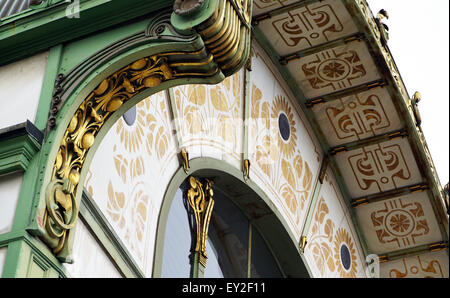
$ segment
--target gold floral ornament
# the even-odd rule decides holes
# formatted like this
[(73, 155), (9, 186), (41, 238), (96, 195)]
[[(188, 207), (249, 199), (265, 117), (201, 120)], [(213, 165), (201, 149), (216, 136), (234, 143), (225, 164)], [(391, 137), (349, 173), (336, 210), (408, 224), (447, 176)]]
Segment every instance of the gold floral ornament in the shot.
[(52, 181), (48, 186), (46, 192), (46, 209), (44, 215), (44, 224), (47, 234), (44, 235), (43, 239), (63, 261), (70, 261), (68, 258), (70, 253), (68, 249), (64, 250), (68, 232), (74, 227), (78, 214), (78, 207), (76, 201), (76, 192), (80, 179), (81, 170), (89, 150), (94, 143), (97, 134), (107, 119), (129, 99), (138, 93), (143, 89), (155, 87), (165, 81), (173, 78), (173, 73), (167, 61), (167, 57), (151, 56), (137, 61), (118, 71), (100, 83), (97, 87), (83, 102), (75, 113), (66, 130), (56, 157), (52, 174)]
[(187, 199), (194, 212), (196, 227), (195, 248), (195, 252), (199, 253), (199, 260), (202, 265), (206, 266), (207, 255), (206, 252), (206, 247), (209, 224), (214, 204), (212, 187), (213, 181), (205, 178), (205, 183), (203, 183), (191, 176), (189, 180), (190, 187), (187, 192)]
[(356, 254), (355, 246), (350, 236), (346, 230), (341, 227), (336, 233), (335, 237), (334, 246), (334, 250), (336, 266), (338, 270), (340, 277), (351, 278), (355, 278), (357, 273)]
[(291, 108), (284, 97), (280, 96), (276, 96), (274, 103), (273, 102), (271, 117), (274, 122), (272, 133), (276, 140), (280, 151), (283, 156), (289, 158), (293, 155), (297, 145), (296, 142), (297, 138), (294, 118), (294, 114), (292, 113)]

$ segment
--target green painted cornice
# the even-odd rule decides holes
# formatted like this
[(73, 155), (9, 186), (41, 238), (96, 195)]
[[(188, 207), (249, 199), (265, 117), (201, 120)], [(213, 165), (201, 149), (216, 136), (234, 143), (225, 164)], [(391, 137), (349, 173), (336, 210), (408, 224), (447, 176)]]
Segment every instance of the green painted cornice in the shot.
[(129, 0), (125, 1), (113, 0), (80, 0), (79, 11), (79, 18), (75, 17), (70, 18), (66, 16), (66, 11), (71, 4), (67, 2), (62, 2), (52, 6), (35, 9), (30, 9), (23, 12), (0, 21), (0, 66), (16, 60), (21, 59), (47, 49), (58, 44), (64, 43), (106, 28), (115, 25), (131, 20), (172, 5), (174, 0)]
[(0, 130), (0, 175), (17, 171), (26, 171), (32, 159), (39, 151), (41, 147), (42, 137), (42, 133), (28, 121), (27, 122), (11, 127)]

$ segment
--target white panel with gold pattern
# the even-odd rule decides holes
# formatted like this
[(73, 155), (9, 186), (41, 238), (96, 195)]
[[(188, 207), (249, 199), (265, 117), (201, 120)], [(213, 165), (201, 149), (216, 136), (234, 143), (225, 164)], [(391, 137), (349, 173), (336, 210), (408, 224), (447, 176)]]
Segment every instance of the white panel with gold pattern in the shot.
[(325, 1), (318, 1), (306, 6), (301, 6), (264, 20), (262, 20), (258, 26), (266, 36), (270, 36), (269, 41), (278, 54), (282, 56), (291, 54), (301, 50), (345, 37), (355, 33), (358, 31), (351, 17), (341, 0), (327, 0)]
[(174, 88), (177, 121), (180, 128), (181, 146), (187, 149), (190, 160), (199, 157), (210, 157), (225, 161), (234, 166), (240, 170), (242, 166), (243, 134), (243, 87), (244, 81), (243, 70), (234, 75), (225, 79), (221, 84), (213, 85), (185, 85)]
[(319, 193), (317, 202), (313, 212), (313, 217), (307, 235), (308, 242), (304, 253), (314, 277), (366, 277), (365, 260), (360, 244), (347, 208), (331, 171), (329, 169), (324, 178), (324, 182)]
[(399, 138), (383, 142), (376, 144), (345, 152), (339, 153), (335, 156), (338, 165), (345, 180), (351, 197), (355, 198), (408, 186), (423, 182), (422, 177), (407, 138)]
[(287, 66), (306, 98), (310, 99), (356, 86), (374, 81), (380, 79), (380, 76), (367, 47), (363, 41), (358, 41), (339, 46), (329, 49), (291, 61)]
[(396, 260), (380, 264), (380, 277), (385, 278), (449, 278), (449, 269), (448, 256), (445, 251), (440, 251), (438, 252), (432, 252), (410, 257), (403, 258)]
[(402, 124), (398, 116), (392, 100), (386, 88), (375, 88), (375, 89), (340, 98), (329, 102), (314, 105), (312, 109), (321, 128), (331, 147), (352, 142), (402, 129)]
[(276, 9), (281, 8), (287, 5), (297, 2), (299, 0), (254, 0), (253, 3), (253, 16), (254, 16)]
[(121, 117), (114, 125), (102, 141), (92, 162), (85, 184), (88, 191), (145, 274), (151, 276), (155, 235), (160, 206), (167, 186), (179, 166), (175, 137), (172, 132), (172, 118), (168, 99), (163, 91), (137, 104), (136, 119), (130, 127)]
[(299, 106), (283, 83), (279, 80), (280, 76), (272, 67), (267, 57), (259, 47), (254, 43), (253, 50), (254, 55), (252, 59), (250, 109), (251, 120), (249, 124), (249, 158), (252, 162), (251, 178), (272, 198), (277, 208), (287, 220), (297, 240), (301, 237), (301, 231), (317, 177), (322, 157), (321, 149), (316, 143), (307, 122), (303, 120), (303, 116)]
[(442, 236), (428, 196), (426, 192), (419, 192), (391, 199), (360, 206), (356, 210), (357, 215), (360, 220), (361, 227), (365, 235), (369, 249), (374, 253), (381, 254), (389, 252), (441, 241)]

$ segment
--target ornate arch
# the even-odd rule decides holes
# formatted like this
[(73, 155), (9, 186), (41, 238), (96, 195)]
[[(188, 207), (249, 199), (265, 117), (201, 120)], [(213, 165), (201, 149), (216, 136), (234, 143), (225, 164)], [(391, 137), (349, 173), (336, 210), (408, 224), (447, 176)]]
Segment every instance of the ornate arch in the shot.
[[(169, 232), (166, 227), (169, 214), (176, 192), (184, 180), (194, 177), (199, 178), (214, 178), (213, 185), (224, 191), (230, 187), (242, 184), (239, 188), (244, 187), (247, 191), (251, 191), (253, 195), (238, 196), (240, 200), (234, 200), (234, 202), (241, 210), (245, 210), (245, 214), (255, 227), (257, 227), (262, 234), (267, 233), (271, 235), (265, 239), (267, 243), (271, 248), (272, 253), (275, 255), (284, 274), (290, 277), (306, 277), (311, 276), (307, 262), (299, 252), (300, 249), (296, 242), (294, 233), (279, 210), (274, 205), (271, 197), (262, 190), (256, 182), (249, 180), (245, 182), (245, 178), (239, 170), (226, 161), (208, 157), (199, 157), (191, 160), (189, 173), (187, 173), (181, 168), (176, 171), (167, 186), (159, 211), (155, 242), (155, 249), (153, 255), (153, 277), (161, 277), (165, 234)], [(197, 235), (194, 242), (198, 243)]]
[[(82, 62), (65, 77), (61, 75), (58, 79), (48, 124), (41, 170), (40, 185), (36, 194), (37, 200), (32, 221), (37, 227), (36, 232), (61, 262), (70, 262), (70, 254), (73, 238), (72, 231), (78, 217), (78, 204), (80, 200), (85, 173), (97, 146), (109, 127), (107, 124), (121, 116), (128, 107), (147, 96), (172, 86), (190, 83), (217, 83), (238, 70), (245, 64), (249, 55), (251, 0), (212, 0), (196, 1), (175, 1), (175, 10), (170, 19), (166, 16), (157, 17), (148, 26), (144, 32), (122, 40), (114, 45), (96, 54), (101, 55), (102, 59), (94, 56)], [(109, 76), (102, 78), (103, 73), (98, 71), (89, 76), (85, 74), (88, 65), (97, 69), (110, 64), (113, 59), (118, 57), (120, 52), (122, 63), (129, 61), (125, 66), (108, 68)], [(82, 85), (85, 91), (73, 96), (73, 90)], [(126, 52), (147, 45), (146, 51), (135, 51), (131, 55)], [(92, 87), (96, 80), (101, 82)]]

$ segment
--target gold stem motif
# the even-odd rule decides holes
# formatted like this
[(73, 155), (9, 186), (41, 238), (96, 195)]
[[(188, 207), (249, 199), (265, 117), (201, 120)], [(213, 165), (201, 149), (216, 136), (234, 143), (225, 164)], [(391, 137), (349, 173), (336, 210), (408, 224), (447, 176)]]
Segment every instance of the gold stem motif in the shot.
[(194, 212), (196, 226), (195, 251), (199, 253), (199, 261), (205, 268), (207, 259), (206, 248), (207, 238), (209, 225), (214, 205), (212, 184), (213, 186), (213, 181), (209, 179), (206, 179), (204, 184), (195, 178), (191, 176), (189, 180), (190, 187), (187, 192), (187, 198), (190, 205)]

